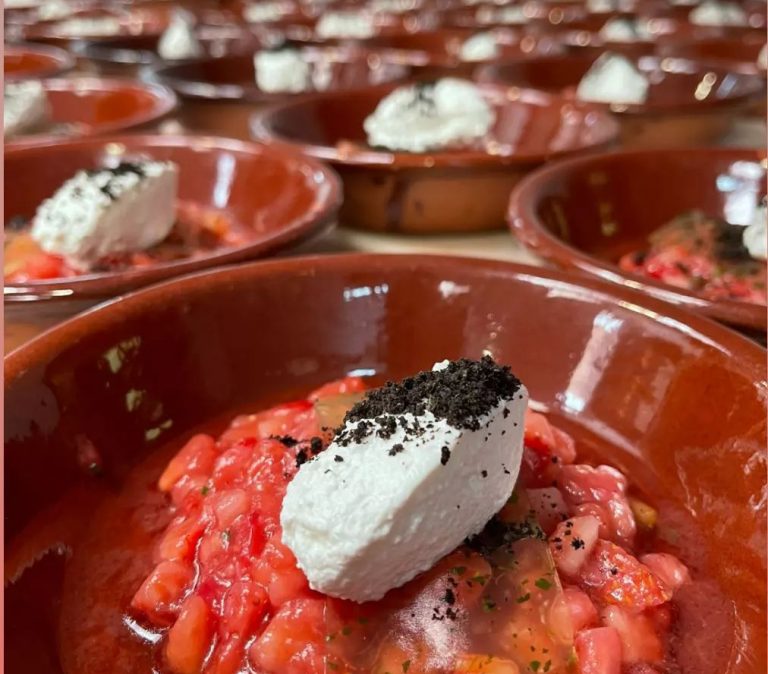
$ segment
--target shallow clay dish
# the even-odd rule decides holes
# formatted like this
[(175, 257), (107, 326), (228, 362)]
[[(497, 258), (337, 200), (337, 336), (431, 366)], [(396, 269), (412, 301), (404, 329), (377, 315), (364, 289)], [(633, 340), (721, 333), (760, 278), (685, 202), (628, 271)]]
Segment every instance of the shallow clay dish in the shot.
[[(342, 256), (274, 261), (196, 275), (142, 291), (71, 320), (5, 358), (5, 573), (15, 580), (6, 586), (6, 671), (10, 674), (56, 674), (65, 671), (141, 674), (152, 670), (151, 646), (132, 637), (116, 606), (126, 605), (151, 562), (135, 555), (143, 511), (126, 513), (120, 522), (126, 543), (113, 553), (131, 559), (123, 574), (100, 573), (83, 580), (76, 573), (93, 514), (105, 496), (120, 489), (130, 468), (151, 455), (157, 459), (201, 428), (211, 430), (238, 411), (287, 400), (351, 371), (398, 379), (446, 358), (492, 356), (510, 365), (554, 422), (575, 437), (580, 454), (618, 466), (642, 495), (659, 509), (659, 527), (669, 531), (669, 548), (691, 568), (694, 579), (678, 602), (680, 631), (678, 648), (684, 671), (699, 674), (763, 674), (766, 655), (765, 441), (765, 352), (742, 337), (710, 321), (631, 291), (552, 271), (479, 260), (409, 256)], [(85, 605), (72, 592), (84, 582), (100, 590), (104, 603)], [(61, 618), (83, 610), (86, 624)], [(92, 462), (101, 467), (99, 478), (87, 469)], [(87, 641), (72, 636), (87, 631)], [(162, 506), (158, 499), (145, 512)]]
[(758, 61), (759, 54), (766, 43), (766, 36), (754, 34), (738, 38), (718, 38), (686, 39), (664, 44), (659, 49), (659, 55), (691, 59), (698, 62), (728, 64), (729, 68), (742, 72), (751, 73), (756, 73), (760, 72)]
[(49, 46), (26, 44), (6, 44), (4, 48), (4, 74), (6, 81), (25, 79), (37, 79), (59, 75), (73, 68), (76, 60), (65, 50)]
[[(106, 38), (81, 40), (73, 45), (72, 50), (79, 56), (85, 59), (102, 75), (138, 75), (142, 68), (165, 63), (157, 53), (160, 35), (144, 35), (140, 36), (121, 36)], [(199, 25), (195, 32), (207, 56), (220, 57), (242, 52), (251, 52), (260, 45), (256, 35), (243, 26), (233, 25)]]
[(487, 85), (482, 88), (497, 112), (497, 119), (484, 148), (440, 151), (423, 153), (394, 152), (368, 147), (363, 124), (382, 98), (395, 89), (391, 85), (345, 94), (324, 94), (272, 107), (254, 117), (254, 133), (257, 138), (276, 145), (298, 149), (306, 154), (331, 162), (344, 180), (345, 198), (339, 221), (346, 226), (377, 230), (411, 232), (468, 231), (500, 228), (503, 224), (509, 191), (520, 178), (547, 160), (610, 144), (615, 140), (618, 128), (610, 116), (597, 107), (565, 100), (561, 97), (540, 92)]
[(507, 28), (491, 29), (498, 46), (498, 55), (489, 60), (464, 61), (461, 57), (461, 49), (464, 42), (480, 31), (457, 28), (448, 28), (439, 30), (375, 37), (359, 42), (361, 48), (387, 52), (387, 57), (418, 68), (417, 73), (419, 77), (436, 78), (450, 76), (471, 78), (476, 70), (483, 64), (492, 61), (506, 62), (520, 60), (537, 55), (555, 54), (562, 53), (564, 49), (557, 39), (547, 36), (536, 37), (522, 34), (522, 32)]
[(723, 217), (726, 205), (737, 200), (739, 192), (734, 190), (735, 180), (728, 177), (736, 161), (766, 162), (765, 154), (757, 151), (720, 148), (667, 150), (633, 150), (578, 158), (547, 167), (520, 183), (511, 196), (509, 223), (518, 238), (546, 260), (561, 267), (574, 269), (623, 285), (641, 289), (648, 294), (686, 307), (735, 326), (765, 334), (767, 307), (735, 301), (710, 301), (697, 294), (620, 270), (616, 263), (622, 254), (645, 247), (649, 234), (684, 212), (696, 209), (715, 217)]
[[(304, 94), (268, 93), (260, 90), (256, 84), (253, 54), (241, 54), (219, 58), (211, 58), (161, 66), (153, 69), (153, 78), (173, 89), (183, 99), (183, 105), (179, 111), (179, 117), (185, 126), (198, 132), (218, 133), (226, 136), (246, 139), (250, 138), (249, 123), (254, 112), (267, 104), (286, 100)], [(304, 51), (309, 62), (330, 64), (328, 72), (330, 79), (328, 85), (330, 91), (348, 91), (386, 82), (404, 80), (411, 71), (407, 65), (376, 55), (345, 47), (305, 47)], [(324, 67), (315, 65), (316, 72)]]
[(22, 145), (52, 142), (58, 138), (104, 134), (147, 125), (160, 119), (175, 108), (176, 97), (172, 90), (161, 85), (139, 82), (126, 79), (101, 79), (85, 77), (69, 79), (49, 79), (42, 82), (49, 103), (51, 122), (36, 132), (5, 139), (6, 148)]
[[(636, 59), (636, 65), (644, 72), (651, 82), (646, 103), (639, 105), (613, 105), (604, 107), (614, 113), (620, 121), (622, 130), (622, 143), (627, 146), (648, 147), (676, 147), (709, 143), (719, 140), (731, 127), (735, 114), (748, 108), (765, 93), (765, 82), (762, 76), (735, 71), (725, 65), (699, 63), (684, 59), (643, 56)], [(567, 91), (572, 95), (581, 79), (596, 59), (597, 55), (541, 57), (513, 63), (489, 65), (478, 74), (480, 80), (553, 91)]]
[[(62, 300), (103, 299), (124, 291), (195, 270), (269, 254), (314, 235), (330, 224), (341, 199), (338, 177), (320, 163), (285, 151), (221, 138), (133, 135), (61, 142), (57, 144), (6, 150), (5, 159), (5, 212), (7, 217), (31, 218), (42, 201), (79, 170), (97, 167), (123, 158), (148, 157), (175, 162), (179, 167), (179, 201), (228, 216), (231, 229), (245, 241), (237, 246), (224, 246), (195, 253), (190, 257), (120, 272), (100, 273), (5, 286), (5, 301), (26, 307), (32, 302), (50, 302)], [(19, 183), (18, 176), (35, 176), (34, 180)]]

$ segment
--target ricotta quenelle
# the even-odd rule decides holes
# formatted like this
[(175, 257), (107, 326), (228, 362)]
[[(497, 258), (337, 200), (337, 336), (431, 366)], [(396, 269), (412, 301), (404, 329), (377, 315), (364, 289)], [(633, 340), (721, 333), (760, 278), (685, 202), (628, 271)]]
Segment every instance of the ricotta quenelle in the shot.
[(689, 21), (695, 25), (708, 26), (748, 26), (748, 21), (747, 15), (743, 8), (733, 2), (721, 2), (718, 0), (706, 0), (689, 13)]
[(474, 35), (463, 42), (460, 49), (459, 56), (461, 60), (467, 62), (482, 61), (497, 58), (500, 54), (500, 48), (493, 33), (489, 32), (482, 32)]
[(745, 229), (743, 233), (743, 243), (752, 258), (759, 260), (766, 260), (768, 257), (768, 215), (765, 202), (756, 209), (753, 220)]
[(351, 410), (328, 448), (301, 467), (287, 489), (281, 512), (284, 542), (293, 552), (311, 587), (322, 593), (359, 602), (379, 599), (387, 592), (406, 583), (481, 530), (509, 499), (517, 478), (522, 457), (524, 416), (529, 396), (525, 388), (509, 371), (486, 357), (479, 361), (440, 362), (433, 370), (374, 391)]
[(158, 44), (158, 53), (161, 58), (167, 60), (177, 60), (197, 58), (204, 54), (204, 50), (195, 33), (196, 18), (189, 12), (182, 9), (176, 9), (167, 28), (162, 35)]
[(40, 81), (29, 80), (21, 82), (8, 82), (4, 88), (4, 136), (8, 138), (36, 130), (49, 120), (50, 111), (45, 91)]
[(252, 23), (269, 22), (278, 21), (286, 14), (290, 12), (290, 6), (283, 2), (259, 2), (247, 5), (243, 10), (243, 16), (246, 21)]
[(476, 18), (479, 23), (488, 24), (517, 25), (526, 24), (529, 19), (522, 6), (510, 6), (499, 8), (481, 7), (476, 14)]
[(151, 247), (167, 237), (174, 225), (178, 179), (178, 167), (172, 162), (145, 161), (134, 163), (122, 163), (115, 167), (80, 172), (63, 184), (55, 194), (40, 205), (33, 220), (31, 235), (44, 251), (62, 256), (74, 267), (87, 271), (98, 260), (109, 254), (143, 250)]
[(599, 32), (599, 36), (607, 41), (614, 42), (632, 42), (653, 39), (653, 34), (649, 31), (645, 22), (622, 17), (617, 17), (606, 22)]
[(613, 53), (605, 53), (596, 60), (581, 80), (577, 88), (577, 97), (582, 100), (612, 104), (641, 104), (646, 101), (650, 84), (648, 79), (632, 62), (622, 55)]
[(323, 39), (341, 38), (360, 39), (371, 37), (375, 34), (374, 16), (370, 13), (362, 11), (340, 11), (325, 13), (317, 23), (315, 29), (316, 37)]
[(257, 52), (254, 56), (254, 64), (256, 83), (260, 90), (269, 93), (297, 93), (311, 90), (311, 65), (299, 50), (291, 48), (282, 48), (275, 50), (265, 50)]
[(120, 33), (121, 29), (121, 23), (117, 18), (109, 16), (101, 17), (74, 17), (61, 22), (57, 26), (57, 32), (64, 36), (77, 38), (78, 37), (103, 37), (116, 35)]
[(443, 148), (472, 141), (483, 137), (489, 132), (495, 121), (495, 112), (478, 87), (468, 81), (452, 78), (445, 78), (433, 83), (419, 83), (398, 88), (381, 100), (375, 110), (364, 122), (369, 145), (395, 150), (419, 152)]

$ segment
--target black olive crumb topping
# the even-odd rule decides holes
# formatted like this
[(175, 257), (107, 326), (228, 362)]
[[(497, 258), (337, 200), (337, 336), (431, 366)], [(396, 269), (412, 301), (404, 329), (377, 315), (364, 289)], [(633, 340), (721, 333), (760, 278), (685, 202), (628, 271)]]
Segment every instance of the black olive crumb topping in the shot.
[(396, 443), (388, 452), (389, 457), (390, 456), (395, 456), (401, 452), (405, 449), (403, 444), (399, 443)]
[(451, 454), (450, 450), (446, 445), (441, 448), (441, 457), (440, 462), (443, 466), (447, 464), (450, 458)]
[(334, 457), (334, 461), (337, 462), (342, 462), (344, 461), (343, 457), (339, 455), (335, 455)]

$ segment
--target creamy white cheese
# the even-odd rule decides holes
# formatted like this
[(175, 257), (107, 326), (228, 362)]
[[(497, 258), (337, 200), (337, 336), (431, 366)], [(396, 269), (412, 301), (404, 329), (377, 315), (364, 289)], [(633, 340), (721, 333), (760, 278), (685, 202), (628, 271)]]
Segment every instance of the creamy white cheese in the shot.
[(375, 12), (394, 14), (401, 14), (416, 10), (420, 8), (421, 4), (420, 0), (373, 0), (367, 4), (371, 10)]
[(81, 171), (61, 186), (55, 194), (40, 205), (33, 221), (31, 236), (46, 252), (63, 256), (73, 266), (86, 270), (107, 254), (144, 250), (164, 240), (174, 225), (178, 178), (178, 167), (172, 162), (145, 161), (90, 171)]
[(444, 78), (433, 84), (415, 84), (398, 88), (380, 101), (375, 111), (363, 122), (369, 144), (393, 150), (420, 152), (436, 149), (481, 138), (489, 132), (495, 120), (495, 112), (484, 98), (480, 89), (468, 81), (452, 78)]
[(339, 11), (324, 13), (316, 25), (315, 32), (317, 37), (323, 39), (342, 38), (361, 39), (372, 37), (375, 33), (374, 17), (371, 13), (363, 11)]
[(248, 4), (243, 10), (243, 16), (246, 21), (250, 23), (255, 23), (277, 21), (290, 11), (290, 7), (284, 2), (263, 2)]
[(604, 13), (618, 11), (632, 11), (634, 4), (633, 0), (587, 0), (586, 5), (588, 11), (594, 13)]
[(71, 15), (75, 11), (69, 3), (65, 0), (46, 0), (37, 8), (37, 18), (42, 21), (57, 20), (65, 18)]
[(462, 61), (469, 62), (490, 60), (496, 58), (500, 55), (501, 51), (494, 35), (490, 32), (482, 32), (474, 35), (467, 39), (461, 46), (459, 56)]
[(649, 80), (632, 62), (622, 55), (613, 53), (605, 53), (595, 61), (589, 70), (584, 76), (577, 87), (577, 97), (582, 100), (612, 104), (643, 104), (647, 99), (649, 86)]
[(721, 2), (718, 0), (705, 0), (688, 14), (690, 22), (696, 25), (709, 26), (748, 26), (748, 20), (746, 12), (737, 4), (733, 2)]
[(175, 9), (167, 29), (163, 33), (158, 44), (158, 53), (161, 58), (167, 60), (177, 60), (197, 58), (205, 54), (201, 43), (195, 33), (196, 18), (189, 12), (182, 9)]
[(46, 123), (49, 119), (50, 111), (45, 91), (41, 83), (37, 81), (30, 80), (21, 82), (8, 82), (4, 88), (4, 137), (9, 138), (33, 131)]
[(476, 18), (479, 23), (486, 24), (521, 25), (527, 23), (529, 18), (525, 13), (523, 7), (519, 6), (510, 6), (499, 8), (483, 7), (479, 8), (476, 14)]
[[(466, 537), (477, 534), (510, 497), (517, 478), (522, 457), (524, 416), (529, 394), (522, 385), (511, 400), (501, 400), (480, 420), (480, 430), (459, 429), (428, 412), (416, 417), (410, 414), (383, 417), (402, 420), (409, 426), (418, 421), (425, 433), (406, 435), (401, 421), (392, 435), (384, 439), (374, 433), (361, 441), (343, 445), (336, 441), (312, 461), (303, 465), (288, 487), (281, 511), (284, 543), (293, 551), (312, 588), (323, 593), (360, 602), (380, 599), (388, 590), (403, 585), (460, 545)], [(352, 430), (359, 424), (351, 423), (345, 429)]]
[(765, 261), (768, 257), (768, 213), (766, 209), (766, 205), (764, 203), (756, 209), (752, 223), (747, 226), (743, 233), (743, 243), (752, 258)]
[(606, 22), (599, 32), (599, 36), (603, 39), (610, 42), (632, 42), (653, 39), (653, 35), (649, 30), (645, 22), (638, 20), (634, 20), (622, 17), (617, 17)]
[(73, 17), (56, 25), (56, 32), (64, 36), (71, 37), (93, 37), (110, 36), (119, 34), (121, 30), (121, 25), (119, 20), (114, 17), (105, 16), (103, 17)]
[(298, 49), (286, 48), (273, 51), (266, 50), (257, 52), (254, 57), (254, 63), (256, 83), (260, 90), (267, 93), (297, 93), (311, 90), (311, 65)]

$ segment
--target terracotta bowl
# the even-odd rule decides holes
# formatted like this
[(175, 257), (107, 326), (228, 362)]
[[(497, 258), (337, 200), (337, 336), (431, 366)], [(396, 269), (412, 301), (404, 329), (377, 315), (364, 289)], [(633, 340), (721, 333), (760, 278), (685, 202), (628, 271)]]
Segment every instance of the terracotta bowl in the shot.
[[(159, 35), (146, 35), (142, 36), (122, 36), (107, 38), (82, 40), (72, 45), (72, 51), (95, 67), (96, 72), (102, 75), (140, 76), (144, 68), (162, 65), (169, 62), (163, 61), (158, 54)], [(207, 57), (216, 58), (246, 52), (250, 53), (260, 45), (257, 36), (242, 25), (229, 25), (198, 25), (196, 33)], [(188, 60), (173, 62), (179, 64)]]
[[(527, 28), (539, 28), (583, 18), (586, 13), (578, 3), (569, 3), (569, 7), (544, 7), (540, 3), (509, 3), (509, 5), (497, 5), (493, 3), (484, 3), (476, 5), (459, 7), (442, 13), (442, 21), (445, 26), (481, 30), (497, 27), (514, 28), (520, 29)], [(514, 4), (520, 5), (524, 12), (525, 18), (524, 23), (503, 23), (494, 11)]]
[[(330, 224), (340, 203), (341, 195), (338, 178), (319, 162), (277, 149), (220, 138), (177, 136), (128, 135), (60, 142), (56, 144), (7, 150), (5, 157), (5, 212), (8, 218), (19, 216), (31, 218), (42, 201), (79, 170), (103, 165), (120, 157), (150, 156), (157, 159), (174, 161), (179, 167), (179, 200), (229, 215), (231, 226), (245, 239), (243, 244), (198, 253), (188, 258), (124, 272), (99, 273), (5, 287), (5, 301), (26, 307), (32, 302), (50, 303), (60, 300), (103, 299), (134, 288), (195, 270), (266, 255), (306, 239)], [(33, 181), (19, 182), (19, 176), (35, 176)]]
[[(256, 85), (253, 55), (240, 54), (216, 59), (205, 59), (157, 67), (153, 71), (153, 78), (175, 90), (184, 102), (178, 116), (185, 126), (198, 132), (213, 133), (244, 139), (250, 138), (249, 124), (253, 113), (267, 104), (295, 98), (296, 94), (270, 93), (261, 91)], [(341, 47), (306, 47), (304, 52), (310, 61), (331, 63), (330, 91), (346, 91), (363, 88), (373, 84), (403, 80), (410, 74), (410, 67), (378, 55), (362, 53), (358, 50)]]
[[(416, 67), (419, 77), (434, 79), (446, 76), (472, 78), (475, 72), (481, 65), (490, 61), (463, 61), (460, 55), (462, 44), (479, 31), (456, 28), (433, 31), (374, 37), (359, 43), (362, 48), (387, 52), (389, 58)], [(491, 60), (504, 62), (524, 59), (536, 55), (555, 54), (564, 52), (558, 40), (548, 36), (537, 37), (524, 35), (519, 31), (507, 28), (490, 29), (494, 33), (499, 49), (499, 54)]]
[[(622, 144), (626, 146), (665, 148), (711, 143), (719, 140), (730, 130), (735, 114), (748, 108), (765, 93), (764, 77), (734, 71), (725, 65), (699, 63), (684, 59), (664, 59), (649, 56), (635, 59), (637, 66), (648, 75), (651, 82), (647, 102), (641, 105), (613, 105), (604, 107), (614, 113), (621, 124)], [(483, 81), (554, 91), (566, 91), (572, 95), (578, 83), (597, 57), (593, 55), (573, 56), (545, 57), (513, 63), (489, 65), (477, 76)]]
[(59, 75), (73, 68), (75, 63), (74, 59), (66, 50), (40, 45), (6, 44), (3, 51), (4, 63), (4, 75), (6, 80), (37, 79)]
[(664, 44), (658, 49), (661, 55), (688, 59), (701, 62), (727, 64), (731, 68), (740, 72), (753, 73), (760, 73), (757, 62), (760, 53), (766, 42), (766, 35), (751, 34), (740, 38), (730, 38), (720, 37), (700, 39), (686, 39)]
[(157, 121), (173, 110), (176, 104), (176, 95), (164, 86), (127, 80), (79, 77), (68, 79), (51, 79), (43, 81), (51, 112), (52, 123), (37, 133), (19, 136), (5, 141), (6, 148), (39, 143), (48, 143), (61, 137), (87, 136), (103, 134), (144, 126)]
[(623, 285), (641, 289), (645, 293), (686, 307), (732, 325), (766, 333), (766, 307), (733, 301), (710, 301), (696, 294), (622, 271), (615, 265), (621, 255), (643, 247), (649, 234), (673, 218), (687, 211), (697, 209), (713, 216), (723, 216), (727, 203), (739, 192), (724, 192), (721, 186), (735, 161), (759, 161), (766, 165), (766, 155), (757, 151), (720, 148), (668, 150), (633, 150), (578, 158), (547, 167), (522, 182), (512, 194), (508, 220), (516, 235), (539, 255), (557, 266), (574, 269)]
[(594, 106), (565, 101), (561, 97), (531, 90), (520, 90), (488, 85), (483, 90), (497, 111), (497, 122), (491, 133), (489, 148), (423, 153), (391, 152), (367, 146), (363, 122), (373, 112), (380, 100), (394, 89), (392, 85), (346, 94), (320, 94), (310, 98), (271, 107), (255, 116), (253, 128), (257, 138), (278, 146), (296, 148), (307, 154), (331, 162), (344, 180), (345, 199), (340, 214), (340, 223), (347, 226), (373, 230), (415, 233), (496, 229), (502, 226), (509, 192), (520, 178), (547, 160), (611, 144), (619, 130), (610, 116)]
[[(130, 638), (119, 609), (128, 603), (149, 560), (137, 559), (132, 547), (114, 551), (131, 562), (122, 574), (98, 574), (86, 581), (104, 596), (104, 604), (87, 608), (87, 626), (61, 615), (72, 615), (81, 537), (104, 495), (120, 490), (131, 467), (154, 454), (159, 472), (162, 454), (202, 428), (214, 431), (241, 409), (256, 410), (353, 371), (397, 379), (445, 358), (492, 356), (514, 367), (539, 407), (575, 437), (581, 455), (621, 467), (644, 497), (659, 508), (659, 525), (669, 532), (670, 548), (691, 567), (694, 580), (680, 599), (682, 671), (700, 674), (763, 674), (766, 656), (765, 351), (717, 324), (633, 292), (556, 272), (489, 261), (413, 256), (342, 256), (277, 261), (220, 270), (153, 287), (73, 319), (5, 359), (5, 578), (20, 576), (5, 588), (5, 663), (8, 674), (56, 674), (65, 671), (144, 674), (152, 669), (150, 646)], [(123, 534), (128, 542), (139, 535), (138, 515), (125, 513)], [(91, 459), (103, 465), (100, 478), (85, 470)], [(88, 631), (87, 643), (74, 635)]]

